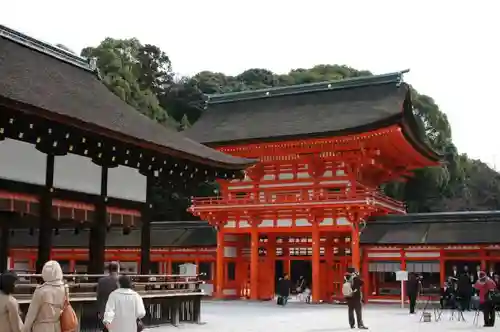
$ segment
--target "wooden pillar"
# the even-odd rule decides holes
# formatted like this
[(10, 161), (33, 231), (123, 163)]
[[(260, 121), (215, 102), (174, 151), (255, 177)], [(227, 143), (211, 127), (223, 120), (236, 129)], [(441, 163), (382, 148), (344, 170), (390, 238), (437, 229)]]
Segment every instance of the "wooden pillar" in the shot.
[[(10, 232), (9, 221), (7, 220), (3, 220), (1, 221), (0, 234), (0, 273), (2, 273), (7, 270), (9, 269), (8, 262), (9, 264), (9, 248)], [(11, 258), (12, 262), (13, 258)]]
[(283, 275), (288, 274), (290, 277), (291, 280), (291, 267), (290, 252), (290, 248), (288, 247), (289, 239), (288, 237), (283, 237), (282, 246), (284, 260), (283, 258)]
[(169, 258), (166, 263), (166, 274), (168, 275), (172, 275), (172, 262), (171, 258)]
[[(405, 271), (407, 271), (406, 261), (405, 250), (402, 248), (400, 248), (400, 270)], [(406, 302), (407, 283), (403, 282), (403, 286), (401, 290), (403, 293), (403, 298)]]
[(352, 231), (351, 232), (351, 248), (352, 266), (355, 270), (359, 272), (360, 270), (360, 244), (359, 225), (359, 221), (357, 217), (353, 217), (355, 218), (351, 218)]
[(245, 291), (248, 277), (248, 267), (245, 262), (245, 258), (243, 254), (243, 250), (245, 246), (245, 235), (235, 235), (237, 240), (236, 247), (237, 252), (236, 255), (236, 269), (237, 291), (240, 297), (246, 297)]
[[(482, 270), (486, 272), (487, 270), (487, 257), (486, 252), (484, 248), (481, 248), (479, 254), (480, 254), (481, 270)], [(490, 264), (492, 263), (490, 262), (489, 262)]]
[(218, 226), (217, 233), (217, 241), (216, 262), (215, 266), (216, 270), (215, 281), (216, 283), (215, 296), (220, 299), (224, 297), (224, 292), (223, 294), (224, 286), (224, 263), (225, 265), (224, 258), (224, 250), (225, 252), (224, 243), (224, 238), (223, 225)]
[(40, 273), (45, 263), (50, 260), (50, 257), (52, 245), (53, 230), (52, 211), (52, 201), (53, 191), (54, 173), (55, 155), (48, 153), (46, 156), (46, 164), (45, 185), (42, 190), (40, 198), (39, 213), (39, 228), (38, 251), (36, 268), (36, 272)]
[(275, 294), (276, 288), (276, 268), (275, 270), (276, 262), (276, 235), (274, 234), (268, 234), (267, 258), (269, 261), (268, 263), (271, 269), (269, 277), (269, 281), (271, 284), (271, 288), (273, 291), (272, 295), (273, 294)]
[(320, 250), (321, 244), (320, 237), (319, 224), (318, 220), (313, 220), (312, 223), (312, 301), (315, 303), (319, 303), (321, 299), (321, 288), (320, 265)]
[(259, 269), (259, 236), (257, 223), (253, 222), (251, 228), (251, 239), (250, 268), (250, 300), (258, 300), (259, 298), (258, 290), (259, 272), (258, 267)]
[(108, 223), (107, 214), (107, 201), (108, 179), (108, 172), (109, 170), (107, 166), (101, 166), (101, 179), (100, 194), (95, 205), (95, 210), (94, 219), (91, 224), (89, 238), (89, 259), (87, 271), (91, 274), (100, 274), (104, 273), (106, 238), (106, 231)]
[(146, 196), (146, 202), (143, 207), (141, 215), (141, 257), (140, 268), (141, 274), (146, 275), (150, 273), (151, 267), (151, 257), (150, 253), (151, 245), (151, 228), (152, 210), (153, 206), (152, 202), (153, 196), (152, 190), (154, 181), (153, 175), (147, 175)]
[[(445, 263), (446, 263), (444, 251), (443, 249), (440, 249), (439, 264), (440, 262), (440, 287), (444, 287), (443, 286), (446, 280), (446, 267)], [(473, 271), (472, 269), (471, 271)]]
[(367, 303), (369, 297), (371, 297), (371, 283), (369, 271), (369, 261), (368, 256), (366, 248), (364, 251), (363, 249), (363, 256), (362, 277), (363, 282), (364, 280), (363, 288), (363, 292), (365, 303)]
[(333, 293), (333, 281), (334, 283), (333, 275), (334, 271), (333, 270), (333, 240), (334, 238), (332, 234), (326, 235), (326, 240), (324, 246), (324, 256), (326, 264), (326, 268), (324, 273), (328, 276), (325, 278), (326, 282), (326, 290), (323, 291), (329, 302)]

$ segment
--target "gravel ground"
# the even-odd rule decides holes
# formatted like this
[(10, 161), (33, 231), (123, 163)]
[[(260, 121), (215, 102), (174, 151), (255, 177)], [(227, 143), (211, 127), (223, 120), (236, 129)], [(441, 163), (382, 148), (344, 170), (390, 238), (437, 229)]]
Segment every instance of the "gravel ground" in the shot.
[[(219, 301), (202, 303), (202, 318), (203, 324), (197, 325), (184, 324), (177, 328), (169, 326), (151, 329), (150, 332), (164, 332), (178, 329), (189, 332), (308, 332), (353, 331), (348, 327), (347, 314), (347, 307), (340, 305), (309, 305), (302, 303), (290, 303), (285, 307), (280, 307), (271, 302)], [(402, 331), (406, 332), (421, 331), (429, 332), (456, 331), (469, 331), (479, 329), (489, 329), (482, 327), (482, 313), (479, 317), (479, 324), (474, 324), (474, 312), (465, 312), (465, 321), (451, 320), (451, 312), (444, 312), (439, 322), (419, 322), (421, 316), (420, 312), (415, 315), (409, 315), (407, 310), (388, 305), (369, 305), (364, 307), (364, 323), (369, 327), (369, 331), (380, 332), (397, 332)]]

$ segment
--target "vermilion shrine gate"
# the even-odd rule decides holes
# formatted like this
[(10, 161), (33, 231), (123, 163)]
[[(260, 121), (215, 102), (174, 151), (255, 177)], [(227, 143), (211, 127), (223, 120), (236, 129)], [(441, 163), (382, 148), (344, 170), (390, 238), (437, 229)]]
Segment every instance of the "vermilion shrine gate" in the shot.
[[(414, 118), (409, 86), (402, 81), (403, 72), (337, 81), (208, 96), (208, 109), (187, 133), (191, 138), (234, 156), (257, 159), (261, 162), (247, 170), (245, 178), (241, 180), (219, 180), (220, 192), (217, 197), (193, 198), (190, 212), (217, 227), (216, 293), (219, 298), (249, 292), (249, 299), (268, 299), (273, 297), (275, 288), (276, 261), (283, 261), (282, 272), (290, 272), (290, 261), (297, 259), (297, 249), (300, 261), (310, 259), (312, 267), (312, 296), (314, 303), (339, 296), (345, 270), (350, 265), (359, 270), (361, 256), (359, 242), (360, 233), (369, 215), (405, 214), (405, 204), (385, 196), (378, 188), (382, 184), (391, 181), (403, 181), (417, 169), (438, 164), (441, 157), (426, 144)], [(223, 283), (229, 270), (234, 270), (234, 282)]]

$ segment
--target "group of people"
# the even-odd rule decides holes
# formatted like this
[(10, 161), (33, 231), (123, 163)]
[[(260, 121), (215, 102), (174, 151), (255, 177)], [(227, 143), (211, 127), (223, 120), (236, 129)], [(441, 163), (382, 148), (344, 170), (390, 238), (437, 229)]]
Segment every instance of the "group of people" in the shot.
[[(483, 313), (485, 327), (493, 327), (495, 322), (495, 307), (499, 304), (497, 299), (500, 299), (500, 285), (499, 278), (492, 269), (487, 273), (481, 270), (479, 265), (474, 273), (469, 272), (468, 266), (464, 266), (463, 271), (459, 272), (457, 266), (453, 266), (452, 271), (447, 280), (441, 289), (440, 304), (442, 309), (457, 309), (463, 311), (469, 311), (472, 309), (480, 309)], [(422, 289), (421, 278), (412, 272), (409, 277), (406, 288), (407, 295), (409, 299), (410, 307), (410, 314), (415, 313), (415, 309), (416, 301)], [(478, 301), (478, 308), (476, 305), (473, 300)]]
[[(43, 266), (42, 273), (43, 284), (37, 286), (33, 294), (27, 313), (23, 322), (17, 301), (13, 296), (18, 278), (15, 272), (7, 271), (0, 275), (0, 332), (61, 332), (61, 316), (69, 299), (68, 287), (64, 281), (61, 266), (57, 261), (49, 261)], [(143, 301), (139, 294), (132, 290), (132, 283), (129, 277), (119, 274), (119, 264), (114, 262), (109, 265), (109, 276), (104, 277), (99, 280), (97, 290), (98, 316), (102, 324), (102, 331), (119, 332), (137, 332), (142, 326), (141, 320), (146, 313)]]
[[(356, 326), (360, 329), (367, 329), (363, 322), (362, 315), (362, 288), (364, 283), (357, 272), (353, 268), (349, 268), (344, 276), (344, 282), (342, 290), (343, 295), (347, 303), (348, 309), (348, 323), (353, 330)], [(286, 274), (278, 280), (277, 295), (277, 303), (285, 306), (290, 295), (292, 287), (292, 283), (288, 274)], [(306, 293), (309, 288), (305, 278), (301, 277), (298, 281), (296, 287), (297, 294)], [(310, 289), (307, 295), (310, 298)], [(311, 301), (306, 299), (306, 302)]]
[[(284, 276), (279, 278), (277, 288), (277, 301), (279, 305), (286, 305), (291, 294), (292, 286), (292, 282), (289, 275), (285, 274)], [(311, 290), (309, 286), (305, 277), (301, 276), (300, 277), (296, 284), (295, 289), (296, 294), (298, 299), (307, 303), (310, 303), (311, 297)]]
[[(495, 307), (499, 304), (497, 299), (500, 292), (500, 282), (499, 277), (491, 267), (488, 273), (481, 270), (480, 266), (476, 266), (476, 270), (473, 274), (469, 271), (468, 266), (464, 266), (463, 271), (459, 272), (457, 267), (453, 265), (452, 271), (441, 291), (441, 304), (442, 308), (450, 307), (459, 309), (463, 311), (470, 311), (471, 308), (480, 309), (483, 313), (485, 327), (493, 327), (495, 322)], [(480, 306), (476, 306), (476, 300)]]

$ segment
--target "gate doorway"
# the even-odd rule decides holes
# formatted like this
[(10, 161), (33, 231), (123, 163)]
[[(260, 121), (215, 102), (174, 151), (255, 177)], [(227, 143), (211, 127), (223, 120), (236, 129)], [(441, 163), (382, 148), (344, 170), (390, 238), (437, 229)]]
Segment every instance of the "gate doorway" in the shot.
[(278, 284), (279, 279), (284, 276), (284, 262), (281, 260), (276, 260), (275, 263), (275, 292), (277, 292)]
[(290, 270), (291, 268), (291, 277), (292, 283), (294, 286), (302, 275), (306, 280), (306, 281), (310, 288), (310, 285), (312, 277), (312, 265), (310, 260), (292, 260)]

